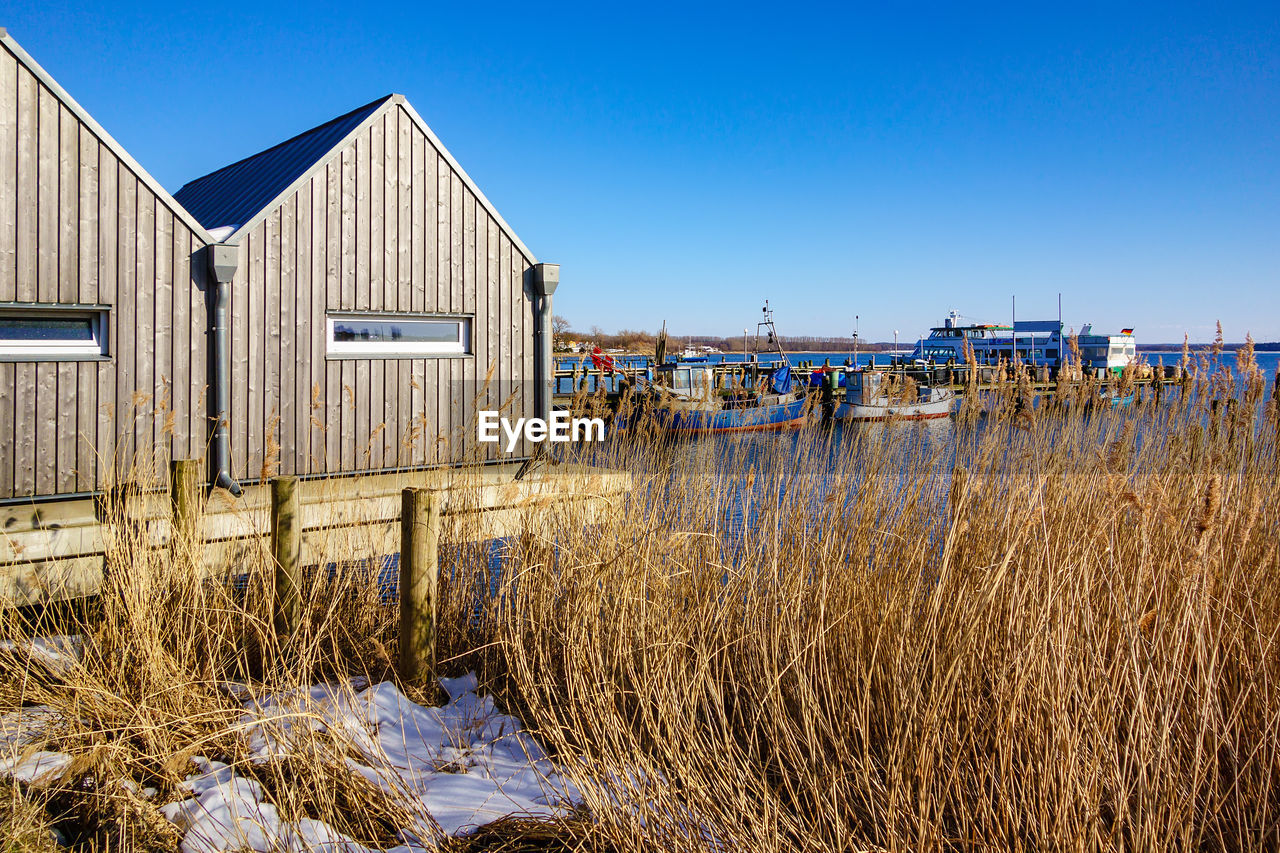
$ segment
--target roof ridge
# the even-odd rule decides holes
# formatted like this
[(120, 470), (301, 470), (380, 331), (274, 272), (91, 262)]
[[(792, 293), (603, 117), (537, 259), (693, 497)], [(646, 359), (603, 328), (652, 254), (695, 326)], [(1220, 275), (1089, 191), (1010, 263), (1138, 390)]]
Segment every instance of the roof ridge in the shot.
[(197, 182), (202, 181), (295, 142), (326, 127), (348, 119), (358, 113), (378, 107), (397, 96), (393, 92), (305, 130), (287, 139), (228, 164), (184, 183), (183, 188)]

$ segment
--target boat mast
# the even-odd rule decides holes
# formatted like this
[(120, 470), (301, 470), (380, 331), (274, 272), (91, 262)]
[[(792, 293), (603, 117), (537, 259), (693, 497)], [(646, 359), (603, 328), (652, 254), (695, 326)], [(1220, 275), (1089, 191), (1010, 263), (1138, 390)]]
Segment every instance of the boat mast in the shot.
[(760, 329), (766, 329), (766, 343), (773, 345), (778, 353), (782, 356), (784, 361), (788, 358), (783, 349), (774, 323), (772, 310), (769, 306), (769, 302), (766, 299), (762, 312), (762, 319), (757, 325), (755, 354), (758, 362)]

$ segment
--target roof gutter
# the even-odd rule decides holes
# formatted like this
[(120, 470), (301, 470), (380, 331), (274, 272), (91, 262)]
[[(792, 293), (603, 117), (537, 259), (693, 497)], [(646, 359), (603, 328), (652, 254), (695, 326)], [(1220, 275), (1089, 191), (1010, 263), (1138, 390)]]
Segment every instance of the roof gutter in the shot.
[(212, 441), (214, 456), (213, 486), (225, 489), (236, 497), (242, 496), (242, 488), (231, 476), (231, 456), (229, 440), (230, 384), (230, 361), (228, 311), (231, 284), (239, 263), (239, 245), (215, 244), (207, 247), (208, 268), (213, 277), (215, 289), (211, 334), (215, 418)]

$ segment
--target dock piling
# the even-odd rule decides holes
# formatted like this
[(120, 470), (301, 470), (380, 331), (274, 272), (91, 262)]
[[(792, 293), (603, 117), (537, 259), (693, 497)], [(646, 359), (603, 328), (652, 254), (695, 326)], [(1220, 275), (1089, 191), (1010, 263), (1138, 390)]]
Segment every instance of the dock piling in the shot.
[(441, 508), (439, 496), (431, 490), (419, 488), (405, 488), (402, 493), (401, 533), (402, 543), (399, 568), (400, 630), (399, 673), (405, 683), (417, 683), (433, 676), (435, 668), (435, 638)]
[(301, 536), (298, 483), (297, 478), (282, 476), (271, 478), (271, 506), (270, 515), (272, 552), (275, 564), (274, 603), (273, 610), (277, 635), (287, 635), (297, 630), (301, 620), (301, 592), (300, 588)]
[(195, 533), (199, 511), (199, 488), (202, 464), (199, 460), (182, 459), (170, 461), (170, 492), (172, 512), (173, 532), (171, 540), (175, 542), (188, 539)]

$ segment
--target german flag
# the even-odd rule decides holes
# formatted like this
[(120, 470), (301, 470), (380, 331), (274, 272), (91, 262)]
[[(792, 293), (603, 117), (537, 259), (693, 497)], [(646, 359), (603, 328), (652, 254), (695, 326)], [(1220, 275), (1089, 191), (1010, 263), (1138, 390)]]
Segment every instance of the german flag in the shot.
[(1125, 328), (1121, 330), (1121, 334), (1128, 335), (1133, 334), (1134, 328)]

